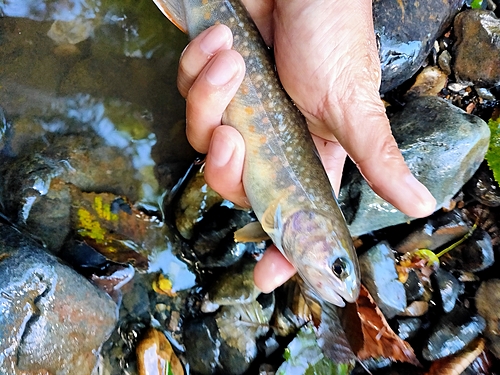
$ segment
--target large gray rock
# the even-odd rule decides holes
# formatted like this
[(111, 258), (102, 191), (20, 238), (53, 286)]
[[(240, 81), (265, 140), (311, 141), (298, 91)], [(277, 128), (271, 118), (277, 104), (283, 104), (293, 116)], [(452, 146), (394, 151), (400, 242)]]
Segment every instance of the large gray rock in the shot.
[[(469, 114), (437, 97), (420, 97), (408, 103), (403, 111), (395, 115), (391, 120), (392, 131), (404, 158), (413, 174), (427, 187), (437, 200), (437, 209), (447, 206), (450, 200), (472, 176), (483, 160), (489, 144), (490, 131), (486, 123), (478, 117)], [(359, 173), (354, 171), (342, 188), (339, 197), (339, 201), (347, 219), (351, 233), (355, 236), (386, 227), (406, 222), (413, 219), (399, 211), (374, 193)]]
[(22, 374), (90, 374), (95, 366), (100, 347), (114, 329), (117, 318), (117, 307), (110, 297), (95, 287), (83, 277), (40, 248), (36, 243), (9, 227), (2, 225), (0, 229), (0, 354), (0, 373), (13, 375)]

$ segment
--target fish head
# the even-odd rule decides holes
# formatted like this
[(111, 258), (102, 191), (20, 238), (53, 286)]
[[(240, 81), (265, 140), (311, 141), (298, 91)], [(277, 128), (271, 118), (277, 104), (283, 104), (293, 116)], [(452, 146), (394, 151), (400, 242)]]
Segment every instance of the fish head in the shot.
[(360, 274), (358, 260), (348, 231), (342, 218), (341, 222), (320, 212), (310, 211), (299, 211), (292, 214), (284, 223), (281, 242), (284, 254), (295, 267), (302, 278), (321, 298), (333, 304), (341, 307), (345, 306), (345, 302), (355, 302), (358, 296), (360, 287)]

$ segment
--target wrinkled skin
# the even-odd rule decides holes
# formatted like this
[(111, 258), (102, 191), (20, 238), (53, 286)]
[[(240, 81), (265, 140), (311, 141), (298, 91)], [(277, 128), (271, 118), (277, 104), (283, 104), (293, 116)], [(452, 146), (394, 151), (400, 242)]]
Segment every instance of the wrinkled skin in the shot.
[[(346, 154), (354, 161), (374, 191), (403, 212), (413, 217), (423, 217), (433, 212), (436, 202), (427, 189), (413, 177), (405, 164), (392, 135), (378, 91), (381, 73), (373, 28), (370, 0), (354, 0), (350, 2), (306, 0), (243, 0), (267, 43), (274, 47), (277, 69), (284, 87), (305, 116), (333, 188), (338, 192)], [(226, 198), (242, 206), (248, 206), (242, 182), (244, 143), (239, 133), (233, 128), (221, 123), (222, 114), (242, 81), (245, 69), (242, 57), (231, 49), (232, 35), (228, 28), (219, 24), (203, 32), (188, 45), (180, 59), (178, 88), (187, 101), (187, 137), (197, 151), (207, 154), (205, 177), (209, 185)], [(270, 247), (256, 267), (254, 276), (257, 286), (267, 293), (280, 285), (296, 272), (275, 247)]]

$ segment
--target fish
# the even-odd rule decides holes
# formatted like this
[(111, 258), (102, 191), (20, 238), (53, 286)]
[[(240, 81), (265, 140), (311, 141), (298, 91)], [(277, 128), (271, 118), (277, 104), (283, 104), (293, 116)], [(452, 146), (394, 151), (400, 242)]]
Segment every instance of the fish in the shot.
[(246, 73), (242, 83), (223, 115), (222, 123), (232, 126), (240, 132), (245, 142), (245, 157), (243, 175), (243, 185), (248, 199), (262, 227), (285, 257), (296, 269), (307, 285), (322, 299), (340, 307), (357, 299), (360, 288), (360, 273), (357, 257), (348, 228), (307, 126), (305, 118), (283, 89), (275, 71), (274, 62), (266, 45), (243, 4), (238, 0), (153, 0), (165, 16), (192, 39), (208, 28), (216, 24), (223, 24), (229, 27), (233, 34), (233, 49), (241, 54), (246, 64)]

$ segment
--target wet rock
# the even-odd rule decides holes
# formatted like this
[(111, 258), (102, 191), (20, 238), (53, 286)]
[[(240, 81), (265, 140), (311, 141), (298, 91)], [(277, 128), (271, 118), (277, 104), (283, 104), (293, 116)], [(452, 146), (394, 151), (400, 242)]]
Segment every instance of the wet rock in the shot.
[[(430, 191), (437, 200), (437, 209), (448, 206), (450, 200), (478, 168), (483, 159), (488, 147), (490, 131), (486, 123), (478, 117), (469, 114), (437, 97), (421, 97), (408, 103), (403, 111), (392, 117), (391, 124), (394, 135), (404, 158), (411, 171)], [(371, 231), (412, 220), (375, 194), (357, 171), (353, 171), (342, 188), (339, 197), (339, 201), (348, 221), (350, 232), (354, 237)]]
[(406, 308), (402, 313), (398, 314), (399, 316), (412, 317), (418, 317), (422, 316), (428, 312), (429, 308), (429, 303), (426, 301), (412, 301)]
[(436, 67), (431, 66), (427, 66), (419, 73), (414, 84), (406, 94), (408, 96), (422, 96), (429, 95), (427, 96), (437, 95), (446, 85), (448, 79), (446, 74), (440, 69)]
[(488, 347), (497, 358), (500, 358), (500, 333), (498, 328), (500, 325), (500, 279), (491, 279), (482, 283), (476, 294), (476, 305), (478, 312), (486, 321), (486, 325), (485, 334), (489, 341)]
[(451, 67), (451, 60), (452, 58), (450, 53), (446, 50), (439, 55), (438, 60), (438, 64), (441, 69), (447, 76), (451, 75), (452, 72)]
[(408, 273), (408, 277), (404, 284), (406, 295), (407, 302), (408, 304), (414, 301), (419, 300), (423, 297), (425, 292), (425, 288), (423, 284), (420, 280), (415, 270), (410, 269)]
[(136, 350), (137, 360), (138, 375), (161, 375), (165, 374), (178, 375), (183, 375), (184, 371), (181, 363), (173, 351), (172, 347), (163, 333), (155, 329), (150, 328), (146, 332), (137, 346)]
[(70, 230), (71, 193), (69, 183), (84, 191), (108, 191), (135, 200), (139, 198), (140, 184), (132, 174), (128, 175), (122, 171), (133, 169), (131, 160), (118, 148), (107, 146), (91, 132), (77, 135), (58, 136), (52, 139), (50, 146), (39, 144), (32, 145), (24, 153), (11, 162), (2, 164), (1, 179), (1, 201), (14, 222), (19, 225), (29, 227), (31, 232), (40, 237), (52, 251), (58, 251)]
[(91, 283), (47, 253), (33, 241), (25, 237), (18, 232), (6, 226), (0, 226), (0, 283), (2, 311), (0, 315), (0, 351), (4, 354), (0, 358), (0, 372), (6, 374), (39, 374), (41, 369), (54, 374), (90, 374), (95, 366), (101, 345), (113, 331), (117, 317), (117, 306), (106, 294), (95, 288)]
[(186, 239), (190, 240), (193, 234), (193, 229), (196, 223), (202, 220), (204, 214), (217, 203), (221, 203), (223, 199), (219, 194), (209, 187), (204, 178), (204, 171), (203, 166), (188, 182), (179, 199), (175, 207), (175, 224), (180, 234)]
[(253, 280), (253, 270), (256, 263), (250, 262), (246, 262), (227, 269), (225, 273), (221, 275), (209, 289), (207, 298), (204, 302), (202, 308), (204, 312), (212, 312), (219, 308), (219, 306), (241, 304), (245, 304), (254, 301), (261, 292), (256, 287)]
[(257, 338), (267, 333), (269, 329), (269, 321), (274, 310), (274, 295), (266, 295), (261, 299), (255, 300), (251, 303), (228, 306), (223, 306), (215, 316), (208, 316), (187, 322), (184, 328), (184, 343), (186, 350), (185, 355), (191, 369), (200, 374), (210, 374), (219, 373), (239, 375), (245, 372), (256, 357), (257, 353)]
[(403, 284), (399, 281), (395, 266), (395, 259), (392, 250), (386, 242), (381, 242), (359, 257), (362, 281), (370, 293), (380, 309), (384, 313), (385, 317), (389, 319), (404, 311), (406, 307), (406, 293)]
[(489, 234), (481, 228), (477, 228), (472, 234), (470, 238), (463, 243), (441, 257), (442, 263), (451, 269), (469, 272), (477, 272), (485, 269), (491, 266), (494, 262), (494, 254), (492, 240)]
[(375, 30), (380, 42), (379, 54), (381, 62), (382, 76), (381, 93), (386, 92), (399, 85), (415, 74), (420, 67), (431, 50), (436, 39), (447, 26), (463, 4), (463, 0), (448, 0), (438, 3), (428, 0), (416, 2), (406, 1), (397, 2), (386, 0), (376, 0), (373, 4), (373, 13)]
[(454, 50), (455, 61), (454, 66), (455, 73), (458, 79), (463, 81), (472, 82), (478, 86), (489, 87), (496, 85), (500, 82), (500, 21), (492, 12), (480, 10), (468, 10), (459, 14), (454, 21), (454, 28), (457, 39)]
[(402, 340), (408, 340), (412, 338), (417, 334), (419, 330), (422, 325), (422, 320), (418, 318), (400, 318), (396, 320), (397, 329), (396, 327), (395, 331)]
[(452, 312), (442, 317), (434, 327), (423, 349), (422, 354), (426, 360), (431, 361), (451, 355), (461, 350), (481, 333), (486, 327), (485, 319), (478, 315), (472, 315), (469, 311), (462, 307), (457, 306)]
[(500, 206), (500, 187), (493, 177), (492, 171), (488, 168), (487, 162), (483, 162), (480, 167), (470, 180), (464, 187), (464, 191), (465, 191), (481, 203), (490, 207), (496, 207)]
[(192, 246), (194, 252), (201, 263), (200, 266), (205, 267), (225, 267), (235, 263), (240, 259), (247, 250), (253, 250), (256, 245), (243, 243), (236, 244), (234, 240), (234, 232), (254, 220), (248, 210), (241, 210), (233, 208), (233, 205), (226, 201), (226, 203), (216, 204), (204, 215), (202, 220), (197, 223), (193, 229)]
[(450, 273), (446, 271), (439, 267), (434, 274), (437, 281), (438, 286), (441, 299), (442, 305), (444, 312), (448, 313), (452, 311), (455, 306), (458, 296), (460, 289), (460, 285), (458, 280)]
[(204, 375), (210, 375), (216, 372), (218, 364), (218, 359), (220, 352), (220, 339), (215, 321), (212, 316), (208, 316), (198, 319), (187, 322), (184, 327), (184, 343), (186, 350), (186, 359), (191, 369), (195, 372)]
[(467, 233), (470, 229), (468, 225), (464, 220), (460, 212), (455, 210), (447, 213), (437, 215), (427, 220), (425, 224), (415, 230), (395, 247), (398, 252), (403, 253), (412, 252), (421, 249), (435, 250), (440, 247), (446, 244), (457, 240)]

